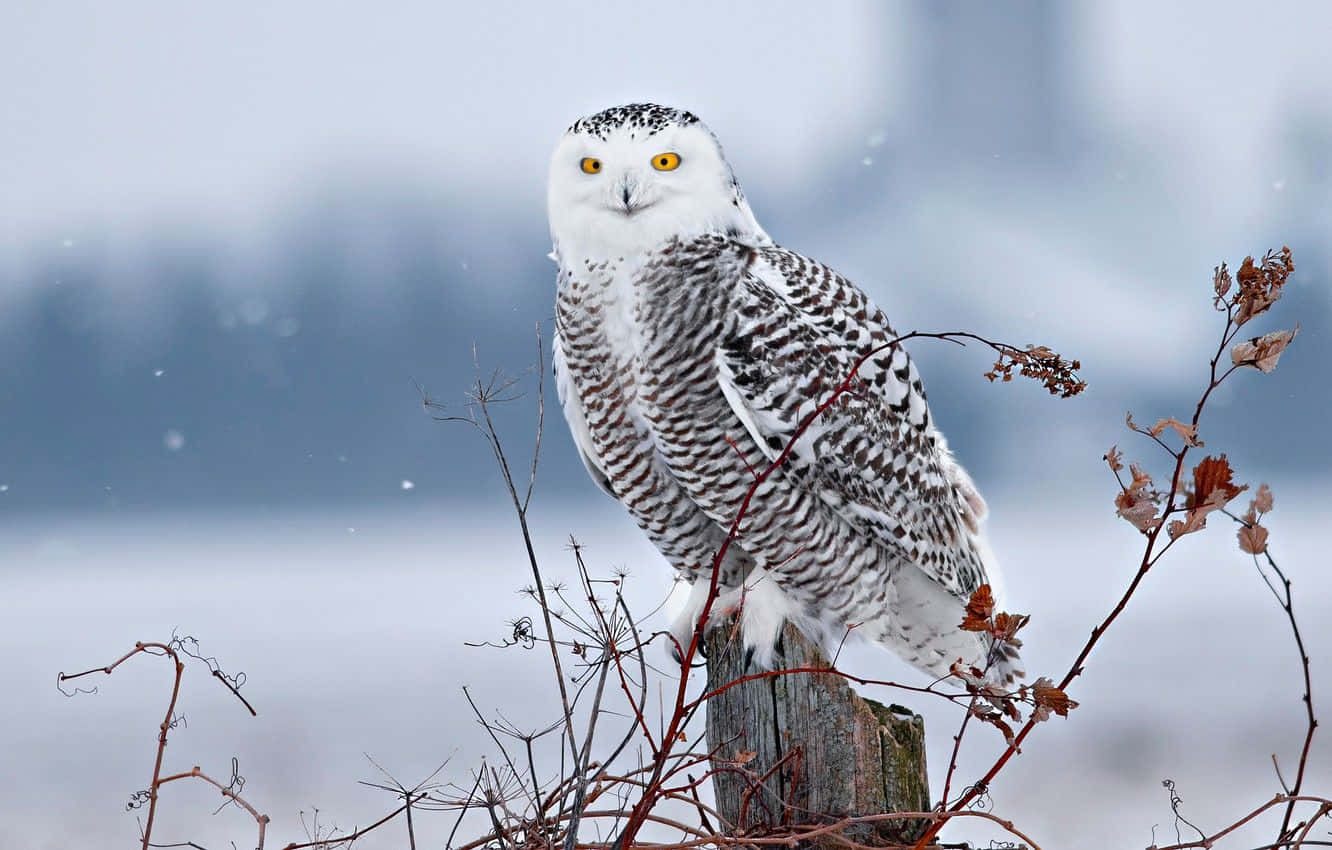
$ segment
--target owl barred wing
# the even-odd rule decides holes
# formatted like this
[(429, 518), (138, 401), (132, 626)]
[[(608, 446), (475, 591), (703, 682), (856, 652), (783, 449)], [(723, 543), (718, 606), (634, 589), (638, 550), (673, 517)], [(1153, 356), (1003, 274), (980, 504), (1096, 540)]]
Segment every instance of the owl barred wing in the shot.
[[(986, 636), (959, 628), (964, 600), (992, 569), (980, 524), (983, 503), (930, 421), (923, 390), (906, 353), (892, 346), (894, 331), (857, 288), (825, 267), (774, 245), (754, 216), (715, 136), (690, 112), (636, 103), (575, 121), (552, 155), (547, 208), (559, 274), (556, 296), (558, 390), (576, 446), (594, 480), (614, 495), (695, 590), (672, 631), (680, 647), (694, 634), (713, 586), (723, 589), (721, 609), (738, 608), (744, 642), (761, 666), (771, 663), (783, 620), (794, 620), (811, 637), (856, 634), (884, 645), (932, 676), (947, 676), (957, 662), (986, 663), (987, 675), (1006, 683), (1017, 671), (1011, 651), (995, 659)], [(794, 454), (757, 487), (750, 473), (790, 445)], [(744, 503), (748, 513), (731, 540), (736, 508)], [(725, 545), (726, 559), (714, 572), (714, 555)], [(642, 168), (667, 154), (667, 168)]]
[(559, 400), (580, 458), (592, 479), (604, 493), (610, 496), (615, 497), (608, 477), (597, 455), (580, 399), (566, 364), (564, 351), (557, 328), (553, 342), (553, 371)]
[(849, 388), (796, 439), (785, 470), (890, 553), (915, 566), (957, 598), (965, 598), (986, 579), (979, 528), (985, 504), (930, 422), (923, 387), (907, 353), (899, 346), (888, 345), (896, 337), (886, 319), (855, 286), (823, 265), (780, 248), (761, 248), (732, 293), (730, 316), (715, 354), (723, 394), (770, 461), (776, 459), (817, 407), (831, 396), (864, 357)]

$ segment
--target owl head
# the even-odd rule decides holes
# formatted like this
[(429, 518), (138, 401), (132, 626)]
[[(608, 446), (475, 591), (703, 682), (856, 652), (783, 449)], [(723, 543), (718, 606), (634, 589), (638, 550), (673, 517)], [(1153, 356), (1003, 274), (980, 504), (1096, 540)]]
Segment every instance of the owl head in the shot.
[(610, 108), (578, 120), (568, 128), (552, 155), (548, 185), (548, 213), (556, 255), (565, 263), (610, 260), (646, 252), (667, 239), (711, 232), (730, 232), (737, 238), (763, 243), (768, 241), (753, 215), (716, 137), (693, 113), (647, 103)]

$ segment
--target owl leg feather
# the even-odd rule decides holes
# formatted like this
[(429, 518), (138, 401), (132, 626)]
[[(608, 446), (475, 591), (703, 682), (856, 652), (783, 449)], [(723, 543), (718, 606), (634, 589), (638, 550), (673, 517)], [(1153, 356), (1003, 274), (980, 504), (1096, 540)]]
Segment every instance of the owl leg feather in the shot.
[(796, 607), (773, 573), (757, 566), (747, 576), (740, 590), (740, 607), (741, 635), (748, 662), (762, 669), (772, 669), (777, 642), (785, 622), (795, 614)]
[[(706, 605), (710, 590), (710, 581), (700, 576), (690, 583), (690, 590), (683, 608), (669, 626), (670, 639), (667, 647), (669, 656), (677, 663), (681, 660), (681, 655), (689, 646), (700, 618)], [(714, 602), (705, 629), (710, 628), (724, 617), (734, 612), (740, 603), (741, 589), (721, 586), (718, 597)]]

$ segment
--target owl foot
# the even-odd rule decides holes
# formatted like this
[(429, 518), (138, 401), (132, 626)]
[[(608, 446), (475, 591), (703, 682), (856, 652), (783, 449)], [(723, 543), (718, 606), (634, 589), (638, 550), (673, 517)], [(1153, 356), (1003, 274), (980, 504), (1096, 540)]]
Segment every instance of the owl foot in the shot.
[[(693, 582), (683, 609), (674, 619), (669, 628), (670, 638), (667, 642), (668, 655), (678, 664), (693, 639), (694, 633), (710, 593), (710, 585), (708, 581), (700, 579)], [(740, 594), (736, 589), (721, 588), (718, 597), (713, 603), (705, 630), (712, 627), (726, 617), (735, 613), (739, 606)], [(707, 656), (701, 640), (697, 650), (700, 655)]]

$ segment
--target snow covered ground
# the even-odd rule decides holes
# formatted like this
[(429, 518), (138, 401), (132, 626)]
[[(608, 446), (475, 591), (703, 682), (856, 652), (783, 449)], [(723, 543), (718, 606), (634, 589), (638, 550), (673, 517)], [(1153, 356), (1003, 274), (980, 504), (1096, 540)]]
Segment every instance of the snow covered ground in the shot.
[[(56, 690), (55, 675), (107, 664), (138, 641), (193, 634), (227, 671), (247, 674), (243, 692), (260, 712), (254, 719), (198, 665), (188, 667), (180, 707), (188, 725), (172, 732), (167, 769), (199, 765), (225, 779), (238, 756), (247, 797), (273, 818), (269, 846), (304, 838), (298, 812), (350, 829), (392, 808), (388, 797), (355, 781), (378, 778), (365, 753), (410, 784), (449, 758), (441, 779), (462, 782), (491, 747), (465, 705), (464, 684), (485, 710), (497, 707), (521, 727), (549, 720), (553, 686), (539, 652), (464, 647), (463, 641), (500, 637), (507, 621), (532, 611), (517, 590), (530, 580), (514, 524), (500, 503), (466, 509), (439, 502), (408, 511), (146, 516), (131, 521), (36, 523), (0, 529), (0, 646), (4, 646), (4, 699), (0, 701), (0, 741), (7, 769), (0, 773), (0, 847), (128, 846), (137, 830), (124, 804), (150, 777), (156, 731), (171, 678), (160, 659), (138, 659), (97, 684), (98, 694), (67, 699)], [(1163, 779), (1175, 779), (1188, 818), (1213, 829), (1277, 791), (1270, 755), (1291, 773), (1303, 730), (1296, 657), (1283, 617), (1222, 521), (1163, 560), (1071, 693), (1083, 706), (1039, 729), (993, 789), (994, 804), (1048, 848), (1142, 847), (1175, 835)], [(1018, 609), (1034, 615), (1026, 636), (1029, 673), (1059, 677), (1097, 618), (1107, 611), (1133, 571), (1138, 537), (1110, 512), (1108, 490), (1051, 501), (1037, 514), (1021, 514), (1022, 493), (992, 493), (994, 535)], [(594, 569), (629, 568), (631, 600), (642, 611), (655, 606), (669, 583), (668, 569), (612, 503), (542, 504), (533, 513), (539, 554), (552, 581), (573, 576), (567, 536), (578, 536)], [(1325, 698), (1332, 653), (1332, 625), (1323, 615), (1331, 588), (1316, 494), (1277, 483), (1271, 547), (1296, 583), (1298, 609), (1315, 670), (1315, 696)], [(158, 839), (247, 846), (253, 826), (232, 809), (211, 818), (216, 792), (176, 785), (164, 792)], [(939, 790), (957, 709), (885, 692), (878, 697), (909, 704), (926, 715), (934, 791)], [(919, 676), (879, 649), (852, 647), (843, 665), (861, 674), (917, 681)], [(960, 768), (964, 782), (987, 767), (1002, 743), (990, 729), (977, 729)], [(1332, 750), (1324, 737), (1315, 748), (1309, 787), (1326, 791), (1332, 783)], [(427, 846), (441, 845), (453, 819), (437, 814), (418, 824)], [(996, 834), (969, 823), (947, 833), (985, 846)], [(401, 846), (396, 831), (364, 843), (367, 848)]]

